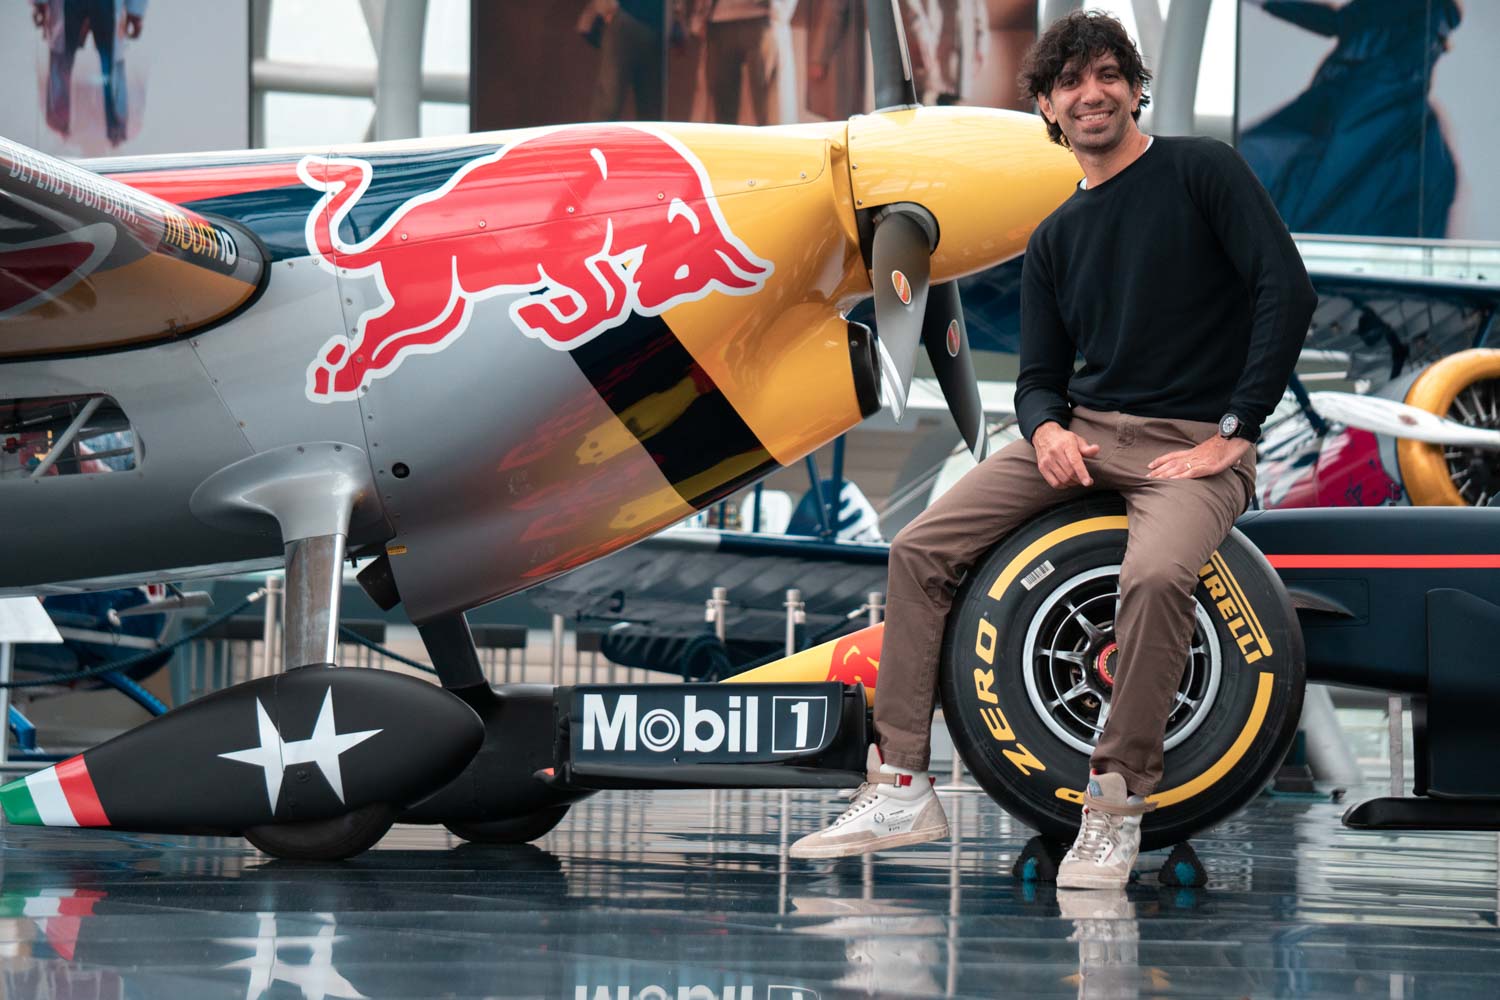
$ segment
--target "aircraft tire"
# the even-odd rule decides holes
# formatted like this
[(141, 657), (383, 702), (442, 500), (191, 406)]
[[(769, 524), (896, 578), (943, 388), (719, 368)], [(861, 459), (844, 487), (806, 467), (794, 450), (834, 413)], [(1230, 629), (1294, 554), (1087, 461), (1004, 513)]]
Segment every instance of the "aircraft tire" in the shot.
[(494, 845), (527, 843), (538, 839), (556, 827), (566, 815), (569, 807), (563, 805), (508, 819), (471, 822), (454, 822), (445, 824), (446, 828), (456, 836), (476, 844)]
[(260, 851), (278, 859), (313, 861), (333, 861), (347, 859), (373, 847), (389, 831), (399, 810), (385, 803), (376, 803), (356, 809), (334, 819), (263, 825), (245, 830), (242, 836)]
[[(1425, 369), (1409, 387), (1404, 401), (1408, 404), (1473, 427), (1494, 429), (1494, 422), (1472, 398), (1469, 409), (1478, 409), (1477, 414), (1454, 408), (1461, 395), (1485, 382), (1493, 383), (1480, 391), (1490, 394), (1492, 404), (1500, 386), (1500, 349), (1475, 348), (1450, 354)], [(1396, 442), (1397, 458), (1404, 488), (1413, 506), (1470, 506), (1454, 479), (1464, 475), (1464, 468), (1450, 466), (1443, 445), (1402, 438)], [(1493, 459), (1493, 452), (1459, 449), (1463, 454), (1462, 464)]]
[[(963, 761), (980, 785), (1007, 811), (1045, 835), (1069, 841), (1077, 831), (1089, 755), (1110, 684), (1112, 629), (1126, 535), (1123, 500), (1105, 494), (1057, 507), (1028, 522), (979, 561), (957, 593), (944, 638), (939, 685), (944, 717)], [(1234, 530), (1205, 567), (1195, 590), (1195, 633), (1174, 711), (1168, 722), (1164, 774), (1142, 826), (1143, 850), (1176, 844), (1236, 812), (1260, 792), (1284, 758), (1297, 729), (1306, 679), (1302, 638), (1291, 602), (1276, 573), (1245, 536)], [(1068, 604), (1088, 617), (1099, 634), (1091, 639)], [(1053, 651), (1074, 654), (1077, 663), (1052, 655)], [(1089, 690), (1074, 693), (1085, 680)]]

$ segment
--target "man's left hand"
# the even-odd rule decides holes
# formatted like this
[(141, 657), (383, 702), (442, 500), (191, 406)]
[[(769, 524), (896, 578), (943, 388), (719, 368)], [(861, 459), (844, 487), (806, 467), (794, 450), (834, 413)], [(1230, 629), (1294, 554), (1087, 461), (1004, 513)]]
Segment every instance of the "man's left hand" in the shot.
[(1251, 442), (1242, 438), (1225, 439), (1217, 434), (1191, 449), (1171, 452), (1158, 457), (1148, 464), (1150, 471), (1148, 479), (1179, 479), (1212, 477), (1230, 467), (1247, 453), (1253, 446)]

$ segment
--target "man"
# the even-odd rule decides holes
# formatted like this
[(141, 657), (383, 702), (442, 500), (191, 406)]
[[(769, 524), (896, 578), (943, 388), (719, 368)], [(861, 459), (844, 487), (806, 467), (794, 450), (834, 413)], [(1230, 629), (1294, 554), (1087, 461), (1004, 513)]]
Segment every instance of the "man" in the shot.
[(778, 93), (783, 56), (778, 31), (790, 22), (798, 0), (697, 0), (690, 31), (705, 42), (707, 83), (712, 99), (715, 121), (722, 124), (738, 124), (740, 117), (742, 72), (749, 84), (749, 95), (756, 125), (780, 124), (783, 112), (773, 104)]
[[(598, 44), (600, 51), (599, 74), (589, 113), (590, 121), (604, 122), (628, 120), (654, 121), (666, 118), (663, 102), (664, 48), (667, 38), (668, 0), (589, 0), (578, 22), (579, 33)], [(680, 0), (672, 0), (672, 27), (680, 32), (679, 13)], [(627, 99), (630, 113), (627, 117)]]
[[(71, 132), (71, 93), (73, 64), (77, 52), (91, 33), (101, 66), (106, 137), (112, 146), (119, 146), (127, 137), (129, 108), (123, 44), (117, 36), (120, 32), (120, 13), (118, 0), (33, 0), (33, 21), (44, 31), (50, 50), (46, 116), (48, 126), (66, 138)], [(141, 35), (147, 0), (124, 0), (123, 36), (133, 40)]]
[(920, 92), (929, 95), (932, 103), (940, 106), (957, 104), (973, 94), (976, 73), (983, 65), (990, 49), (989, 11), (986, 0), (913, 0), (926, 5), (931, 61), (921, 73), (913, 66), (914, 77), (920, 77)]
[(1099, 488), (1123, 493), (1130, 522), (1116, 626), (1120, 652), (1108, 717), (1093, 755), (1080, 832), (1058, 873), (1061, 887), (1111, 888), (1125, 885), (1138, 850), (1141, 816), (1162, 772), (1164, 727), (1187, 654), (1197, 573), (1249, 502), (1254, 486), (1253, 440), (1290, 379), (1316, 300), (1297, 251), (1265, 192), (1233, 149), (1210, 139), (1149, 137), (1136, 127), (1151, 76), (1118, 21), (1097, 12), (1074, 12), (1050, 27), (1029, 53), (1020, 81), (1039, 104), (1052, 140), (1072, 150), (1085, 175), (1077, 191), (1036, 229), (1027, 247), (1023, 276), (1020, 366), (1015, 403), (1024, 438), (986, 460), (896, 536), (890, 554), (888, 608), (868, 782), (835, 824), (794, 844), (794, 857), (836, 857), (944, 837), (948, 825), (926, 774), (939, 647), (955, 584), (980, 555), (1040, 510)]

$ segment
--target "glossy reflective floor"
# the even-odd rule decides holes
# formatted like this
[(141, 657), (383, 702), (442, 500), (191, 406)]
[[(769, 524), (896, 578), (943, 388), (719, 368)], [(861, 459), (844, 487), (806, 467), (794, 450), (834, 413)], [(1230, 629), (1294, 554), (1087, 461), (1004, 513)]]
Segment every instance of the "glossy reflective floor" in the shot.
[(944, 795), (957, 839), (863, 861), (787, 862), (782, 845), (838, 811), (839, 799), (813, 793), (609, 793), (586, 801), (535, 847), (483, 848), (459, 844), (442, 829), (397, 827), (375, 851), (342, 865), (272, 863), (240, 841), (0, 827), (0, 998), (197, 998), (510, 997), (786, 1000), (857, 996), (1070, 997), (1245, 996), (1500, 997), (1495, 834), (1368, 834), (1344, 830), (1328, 797), (1265, 798), (1197, 843), (1211, 880), (1203, 890), (1170, 889), (1156, 883), (1161, 854), (1143, 857), (1138, 880), (1123, 894), (1068, 894), (1011, 878), (1011, 866), (1029, 835), (980, 794)]

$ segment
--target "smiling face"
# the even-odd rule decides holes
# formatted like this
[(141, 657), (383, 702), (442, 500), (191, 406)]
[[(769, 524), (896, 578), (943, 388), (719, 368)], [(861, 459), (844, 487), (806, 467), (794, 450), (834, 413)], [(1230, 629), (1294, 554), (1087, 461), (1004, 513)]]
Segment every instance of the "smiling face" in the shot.
[(1114, 54), (1104, 53), (1087, 62), (1075, 60), (1059, 74), (1050, 92), (1036, 97), (1043, 115), (1060, 128), (1069, 145), (1077, 152), (1096, 156), (1107, 154), (1137, 129), (1132, 114), (1139, 108), (1142, 86), (1129, 84)]

